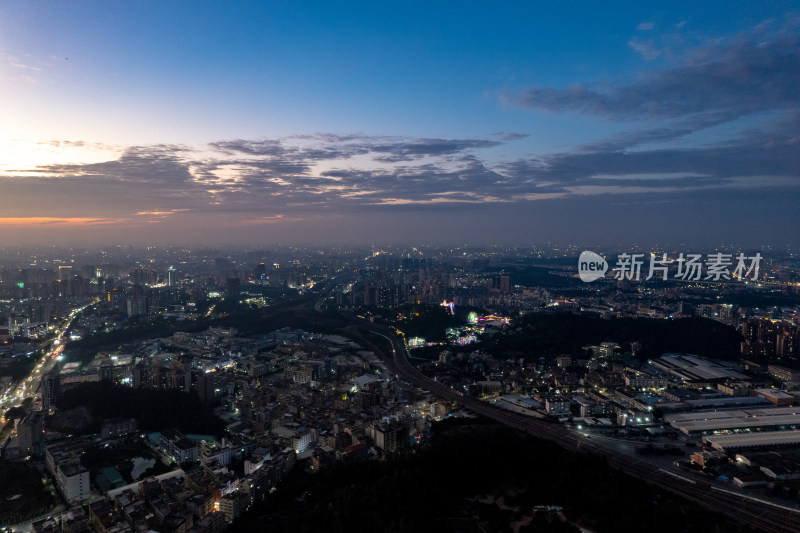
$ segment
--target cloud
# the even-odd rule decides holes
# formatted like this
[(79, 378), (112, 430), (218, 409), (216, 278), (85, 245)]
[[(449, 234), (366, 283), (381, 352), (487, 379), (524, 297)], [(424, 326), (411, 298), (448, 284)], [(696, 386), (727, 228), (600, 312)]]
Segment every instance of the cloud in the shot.
[(166, 209), (164, 210), (144, 211), (140, 211), (134, 214), (137, 216), (142, 216), (162, 218), (178, 213), (182, 212), (189, 211), (189, 209)]
[[(240, 139), (210, 143), (211, 148), (229, 155), (237, 153), (252, 156), (265, 156), (305, 165), (308, 161), (317, 161), (339, 159), (347, 159), (358, 155), (373, 154), (375, 160), (386, 162), (412, 161), (426, 157), (434, 157), (462, 152), (467, 150), (488, 148), (498, 146), (502, 142), (480, 139), (406, 138), (401, 137), (321, 134), (292, 136), (285, 139), (246, 140)], [(292, 144), (292, 141), (301, 141), (301, 144)], [(513, 136), (511, 140), (522, 137)]]
[(661, 55), (661, 52), (655, 48), (655, 42), (652, 40), (641, 40), (634, 37), (627, 43), (629, 47), (638, 53), (645, 59), (649, 61), (656, 59)]
[(286, 154), (286, 151), (279, 140), (246, 140), (239, 139), (235, 140), (210, 143), (211, 147), (228, 154), (239, 153), (260, 156), (282, 156)]
[[(153, 211), (153, 205), (167, 205), (170, 210), (198, 207), (198, 200), (209, 198), (204, 186), (195, 182), (184, 157), (187, 148), (175, 145), (128, 146), (115, 160), (86, 164), (55, 164), (38, 166), (34, 171), (39, 175), (19, 176), (11, 169), (0, 174), (0, 188), (4, 191), (0, 198), (0, 211), (8, 216), (22, 216), (36, 209), (41, 216), (73, 217), (77, 211), (83, 216), (106, 218), (129, 217), (140, 211)], [(36, 203), (31, 206), (30, 197), (36, 197)]]
[(507, 133), (502, 131), (500, 132), (495, 132), (490, 135), (501, 138), (501, 140), (505, 141), (509, 141), (520, 140), (526, 138), (530, 136), (529, 134), (513, 133)]
[[(307, 209), (336, 209), (380, 203), (380, 198), (410, 196), (412, 200), (427, 200), (436, 195), (448, 195), (444, 201), (455, 201), (456, 195), (466, 202), (489, 200), (496, 196), (482, 194), (481, 189), (497, 189), (502, 181), (474, 153), (503, 144), (501, 140), (423, 138), (353, 135), (318, 134), (270, 139), (238, 139), (217, 141), (198, 148), (176, 145), (132, 146), (122, 149), (116, 159), (97, 163), (42, 165), (23, 174), (15, 169), (4, 170), (0, 177), (4, 193), (0, 201), (1, 212), (21, 215), (32, 190), (36, 190), (39, 209), (64, 215), (75, 210), (127, 217), (134, 223), (156, 222), (169, 217), (186, 217), (188, 212), (257, 214), (266, 210), (289, 208), (295, 211)], [(82, 141), (61, 140), (48, 143), (58, 147), (90, 145)], [(288, 212), (273, 220), (293, 221)], [(253, 216), (260, 223), (269, 223), (274, 219)], [(364, 156), (352, 165), (347, 162), (357, 156)], [(476, 189), (481, 197), (471, 196)]]
[[(41, 169), (50, 178), (0, 177), (5, 195), (0, 201), (0, 210), (15, 214), (33, 189), (62, 215), (77, 208), (101, 218), (123, 217), (153, 221), (195, 213), (239, 213), (261, 222), (288, 221), (320, 209), (336, 212), (392, 206), (429, 206), (441, 204), (483, 204), (533, 201), (575, 195), (617, 194), (755, 186), (768, 182), (791, 187), (785, 178), (797, 177), (800, 160), (798, 148), (800, 116), (791, 115), (767, 129), (744, 130), (738, 138), (714, 145), (626, 150), (626, 145), (636, 145), (635, 134), (622, 135), (573, 150), (501, 162), (490, 162), (470, 151), (495, 144), (457, 140), (374, 145), (373, 153), (439, 154), (438, 159), (369, 163), (370, 159), (350, 162), (345, 159), (322, 160), (327, 170), (317, 168), (318, 159), (303, 160), (303, 154), (320, 149), (334, 155), (349, 150), (330, 143), (323, 147), (275, 147), (283, 143), (271, 143), (269, 153), (245, 158), (226, 140), (227, 152), (210, 159), (181, 146), (130, 147), (115, 161), (85, 165), (51, 165)], [(672, 137), (673, 130), (643, 132), (649, 140)], [(282, 213), (264, 218), (264, 211)]]
[(13, 68), (25, 70), (29, 70), (39, 72), (41, 68), (31, 65), (15, 56), (6, 52), (0, 51), (0, 62), (4, 63)]
[(122, 221), (119, 219), (110, 219), (86, 217), (66, 217), (62, 218), (58, 217), (0, 217), (0, 226), (86, 226), (108, 224), (112, 224)]
[(498, 146), (501, 142), (484, 140), (456, 140), (434, 139), (417, 139), (406, 142), (395, 142), (384, 144), (376, 144), (371, 146), (371, 152), (391, 154), (383, 158), (392, 161), (410, 161), (428, 156), (437, 156), (453, 154), (472, 149), (488, 148)]
[(293, 223), (308, 220), (308, 218), (302, 217), (288, 217), (282, 214), (277, 214), (275, 215), (258, 217), (246, 219), (247, 220), (238, 221), (234, 224), (244, 226), (250, 226), (265, 225), (283, 223)]
[[(83, 141), (53, 140), (46, 142), (38, 143), (38, 144), (50, 146), (58, 148), (64, 147), (68, 148), (83, 147), (87, 144)], [(101, 147), (105, 147), (104, 145)]]
[(38, 67), (28, 65), (21, 63), (13, 62), (9, 65), (16, 68), (31, 70), (35, 71), (39, 71), (42, 70)]
[[(787, 105), (780, 115), (766, 113), (760, 121), (742, 122), (721, 140), (684, 143), (676, 141), (703, 129), (726, 123), (730, 114), (723, 108), (688, 115), (617, 134), (559, 152), (501, 160), (491, 159), (492, 149), (509, 141), (522, 142), (527, 135), (501, 132), (489, 135), (495, 140), (320, 134), (264, 139), (219, 140), (204, 146), (162, 145), (131, 146), (121, 150), (115, 159), (98, 163), (45, 165), (35, 169), (38, 175), (21, 175), (12, 169), (0, 174), (0, 211), (10, 220), (52, 219), (56, 224), (99, 223), (124, 220), (128, 226), (158, 225), (168, 219), (170, 225), (201, 224), (203, 219), (233, 226), (286, 225), (359, 212), (382, 213), (393, 210), (474, 209), (496, 204), (507, 206), (594, 196), (650, 198), (666, 194), (754, 190), (764, 185), (794, 195), (800, 187), (800, 110)], [(81, 145), (82, 141), (53, 141), (54, 146)]]
[[(724, 121), (731, 121), (743, 116), (765, 111), (796, 108), (800, 99), (800, 36), (786, 32), (743, 34), (731, 40), (711, 43), (690, 52), (677, 67), (645, 72), (635, 79), (614, 85), (596, 85), (578, 84), (567, 88), (533, 87), (517, 92), (504, 92), (500, 97), (510, 105), (554, 113), (568, 112), (597, 116), (614, 121), (638, 121), (652, 119), (677, 119), (712, 114)], [(642, 54), (654, 55), (655, 51), (648, 42), (632, 40), (630, 45)]]
[[(564, 196), (667, 194), (681, 192), (698, 194), (707, 190), (754, 190), (761, 186), (796, 194), (800, 188), (800, 35), (791, 25), (776, 29), (766, 23), (732, 38), (712, 41), (685, 53), (681, 60), (669, 68), (647, 71), (632, 79), (610, 84), (577, 84), (566, 88), (536, 87), (502, 95), (506, 102), (516, 106), (553, 113), (569, 112), (625, 124), (628, 129), (605, 138), (587, 142), (571, 150), (500, 163), (491, 167), (519, 189), (532, 188), (513, 197), (519, 199), (535, 199), (547, 194), (559, 194)], [(635, 38), (628, 44), (649, 60), (658, 56), (652, 42)], [(715, 127), (714, 133), (704, 134)]]
[(648, 31), (653, 29), (655, 25), (654, 22), (648, 22), (643, 22), (637, 25), (635, 29), (642, 31)]

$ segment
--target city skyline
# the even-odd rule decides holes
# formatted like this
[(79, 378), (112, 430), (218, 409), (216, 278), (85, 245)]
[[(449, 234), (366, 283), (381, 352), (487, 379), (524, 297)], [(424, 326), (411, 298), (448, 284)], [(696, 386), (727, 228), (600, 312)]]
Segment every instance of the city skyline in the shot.
[(278, 3), (195, 6), (189, 3), (118, 5), (9, 2), (0, 9), (0, 93), (5, 121), (0, 138), (0, 236), (6, 244), (107, 244), (113, 242), (214, 245), (223, 244), (413, 242), (489, 244), (548, 242), (687, 244), (692, 246), (800, 244), (796, 230), (800, 131), (800, 15), (792, 3), (606, 7), (580, 4), (579, 8), (509, 5), (499, 7), (410, 5), (403, 13), (376, 6)]

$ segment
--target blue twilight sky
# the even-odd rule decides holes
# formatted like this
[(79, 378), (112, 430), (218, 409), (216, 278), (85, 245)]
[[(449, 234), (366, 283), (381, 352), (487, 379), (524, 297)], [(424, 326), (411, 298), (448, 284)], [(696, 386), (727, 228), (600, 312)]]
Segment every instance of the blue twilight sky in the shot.
[(0, 239), (5, 242), (105, 243), (109, 242), (234, 243), (343, 243), (382, 242), (497, 243), (564, 242), (716, 245), (800, 244), (800, 2), (611, 3), (607, 2), (0, 2)]

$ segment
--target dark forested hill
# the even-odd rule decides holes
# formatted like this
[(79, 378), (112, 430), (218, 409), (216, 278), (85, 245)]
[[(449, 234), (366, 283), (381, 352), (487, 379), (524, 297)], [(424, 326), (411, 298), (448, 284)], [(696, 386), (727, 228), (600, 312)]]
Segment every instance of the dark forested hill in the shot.
[[(519, 522), (521, 532), (574, 532), (576, 523), (596, 532), (735, 532), (743, 529), (730, 521), (612, 469), (601, 458), (566, 451), (556, 445), (483, 420), (451, 420), (435, 424), (435, 433), (431, 442), (403, 455), (339, 466), (331, 471), (312, 476), (297, 470), (265, 503), (258, 506), (233, 524), (230, 530), (240, 532), (261, 532), (267, 523), (270, 531), (302, 533), (415, 532), (511, 532), (511, 524)], [(534, 506), (561, 506), (566, 522), (560, 519), (558, 513), (534, 512)]]
[(609, 341), (621, 344), (624, 350), (629, 350), (631, 342), (639, 342), (641, 346), (640, 357), (652, 357), (667, 352), (686, 352), (711, 357), (731, 360), (738, 358), (741, 337), (735, 329), (713, 320), (702, 318), (688, 318), (671, 320), (643, 318), (621, 318), (605, 319), (592, 315), (565, 313), (533, 313), (523, 317), (515, 324), (519, 329), (514, 328), (505, 334), (495, 336), (484, 344), (486, 350), (498, 356), (515, 355), (534, 357), (564, 354), (581, 355), (583, 346)]
[(197, 396), (191, 393), (173, 390), (134, 389), (126, 386), (117, 386), (107, 382), (84, 383), (65, 392), (58, 402), (59, 411), (82, 407), (86, 407), (91, 414), (94, 422), (90, 429), (97, 429), (105, 418), (136, 418), (140, 429), (144, 431), (156, 431), (174, 427), (185, 433), (200, 433), (221, 436), (225, 426), (224, 422), (214, 415), (210, 407), (201, 403)]

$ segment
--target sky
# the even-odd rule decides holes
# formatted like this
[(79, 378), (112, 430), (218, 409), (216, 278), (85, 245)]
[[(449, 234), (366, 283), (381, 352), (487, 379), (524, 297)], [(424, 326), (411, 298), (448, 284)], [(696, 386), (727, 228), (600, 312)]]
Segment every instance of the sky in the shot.
[(293, 2), (73, 2), (0, 0), (0, 244), (102, 245), (120, 243), (206, 245), (421, 243), (460, 245), (564, 243), (702, 247), (800, 245), (800, 2)]

